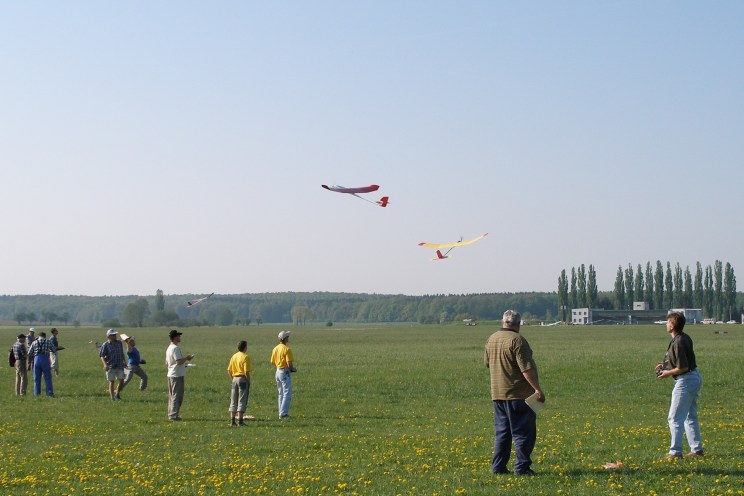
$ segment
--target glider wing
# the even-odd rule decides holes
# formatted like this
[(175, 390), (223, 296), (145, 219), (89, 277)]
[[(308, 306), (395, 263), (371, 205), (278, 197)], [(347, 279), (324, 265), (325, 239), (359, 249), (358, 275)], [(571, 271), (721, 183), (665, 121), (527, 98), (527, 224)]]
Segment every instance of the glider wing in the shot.
[(488, 233), (482, 235), (467, 241), (460, 241), (452, 243), (436, 244), (438, 243), (427, 243), (425, 242), (419, 243), (419, 245), (427, 248), (431, 248), (439, 250), (444, 249), (457, 247), (461, 246), (465, 246), (473, 243), (485, 237)]
[(363, 187), (357, 187), (349, 188), (337, 185), (330, 186), (326, 185), (322, 185), (323, 188), (332, 191), (342, 193), (352, 194), (361, 193), (367, 193), (376, 191), (379, 189), (379, 185), (373, 185), (375, 184)]
[(196, 304), (209, 298), (215, 294), (213, 293), (210, 294), (210, 295), (197, 299), (191, 300), (187, 302), (187, 307), (190, 307)]

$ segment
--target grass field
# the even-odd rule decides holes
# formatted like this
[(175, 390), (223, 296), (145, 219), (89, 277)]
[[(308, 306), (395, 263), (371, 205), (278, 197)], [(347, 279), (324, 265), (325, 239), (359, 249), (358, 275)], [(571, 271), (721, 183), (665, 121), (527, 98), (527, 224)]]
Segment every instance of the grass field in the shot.
[[(106, 396), (104, 377), (93, 341), (104, 341), (104, 329), (61, 328), (61, 376), (55, 380), (56, 399), (42, 398), (12, 396), (13, 370), (4, 363), (0, 375), (0, 493), (30, 495), (92, 494), (99, 495), (285, 494), (434, 495), (614, 494), (633, 495), (690, 494), (744, 494), (744, 397), (742, 393), (744, 329), (740, 326), (694, 326), (687, 329), (694, 339), (703, 382), (700, 406), (705, 458), (661, 463), (669, 445), (666, 418), (672, 382), (655, 380), (652, 367), (663, 356), (668, 340), (664, 326), (524, 327), (523, 332), (533, 347), (548, 405), (538, 416), (538, 440), (533, 459), (537, 477), (494, 476), (490, 472), (493, 424), (487, 369), (482, 365), (483, 344), (497, 325), (481, 324), (476, 327), (379, 325), (293, 328), (291, 343), (299, 371), (293, 377), (294, 397), (288, 422), (277, 419), (275, 382), (268, 358), (281, 326), (185, 329), (181, 348), (187, 353), (197, 352), (196, 367), (188, 369), (181, 424), (166, 422), (166, 383), (163, 356), (168, 342), (166, 329), (123, 330), (136, 336), (150, 379), (150, 389), (139, 392), (136, 377), (115, 404)], [(229, 382), (225, 367), (238, 339), (247, 339), (254, 368), (248, 411), (258, 419), (243, 428), (228, 427)], [(19, 328), (0, 328), (0, 338), (9, 348)], [(621, 459), (625, 469), (607, 473), (602, 464)]]

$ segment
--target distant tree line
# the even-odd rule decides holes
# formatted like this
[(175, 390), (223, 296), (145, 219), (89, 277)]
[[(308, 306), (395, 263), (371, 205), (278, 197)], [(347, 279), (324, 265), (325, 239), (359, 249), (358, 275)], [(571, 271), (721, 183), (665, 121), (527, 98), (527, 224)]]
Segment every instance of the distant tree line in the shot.
[[(426, 324), (453, 322), (465, 319), (497, 320), (508, 307), (517, 309), (529, 320), (553, 320), (557, 312), (554, 293), (544, 292), (414, 296), (323, 292), (301, 293), (270, 293), (227, 295), (218, 295), (187, 308), (186, 303), (196, 295), (165, 295), (158, 289), (154, 296), (56, 296), (52, 295), (0, 296), (0, 320), (17, 322), (18, 324), (69, 323), (99, 324), (110, 327), (173, 326), (218, 326), (272, 323), (291, 323), (295, 325), (306, 325), (313, 322), (416, 322)], [(42, 320), (42, 315), (57, 317)]]
[(581, 307), (632, 310), (634, 301), (648, 302), (650, 309), (693, 308), (701, 309), (706, 318), (713, 318), (717, 320), (728, 320), (741, 315), (742, 309), (736, 289), (736, 279), (733, 268), (730, 263), (723, 264), (719, 259), (704, 268), (699, 261), (696, 264), (694, 276), (687, 265), (683, 270), (678, 262), (673, 267), (668, 260), (664, 266), (658, 259), (653, 267), (650, 261), (643, 268), (640, 263), (634, 269), (630, 262), (626, 268), (618, 267), (613, 291), (602, 295), (592, 294), (592, 290), (584, 289), (596, 283), (596, 275), (592, 266), (589, 266), (589, 281), (587, 282), (583, 263), (578, 269), (571, 268), (570, 287), (566, 269), (562, 270), (558, 280), (558, 306), (562, 320), (568, 320), (568, 309)]

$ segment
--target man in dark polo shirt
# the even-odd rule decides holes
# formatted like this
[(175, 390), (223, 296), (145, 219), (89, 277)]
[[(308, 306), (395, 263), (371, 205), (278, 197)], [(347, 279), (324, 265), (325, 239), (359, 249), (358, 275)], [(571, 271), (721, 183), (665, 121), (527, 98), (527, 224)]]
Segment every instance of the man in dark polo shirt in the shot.
[(503, 315), (503, 327), (491, 335), (485, 346), (484, 363), (490, 369), (491, 395), (494, 406), (495, 439), (491, 470), (495, 474), (508, 473), (507, 465), (513, 441), (516, 455), (513, 472), (517, 475), (535, 475), (531, 467), (531, 456), (536, 440), (536, 414), (524, 400), (535, 393), (538, 401), (545, 402), (545, 397), (539, 385), (536, 365), (532, 357), (532, 351), (526, 339), (519, 334), (521, 323), (521, 314), (513, 310), (507, 310)]

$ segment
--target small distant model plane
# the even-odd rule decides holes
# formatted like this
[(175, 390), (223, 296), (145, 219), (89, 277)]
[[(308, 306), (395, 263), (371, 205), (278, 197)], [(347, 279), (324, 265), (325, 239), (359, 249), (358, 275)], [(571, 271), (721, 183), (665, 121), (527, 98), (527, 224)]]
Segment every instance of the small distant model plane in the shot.
[(603, 467), (606, 470), (615, 470), (622, 469), (623, 465), (622, 461), (618, 460), (615, 463), (611, 462), (604, 464)]
[[(452, 243), (447, 243), (443, 244), (420, 242), (419, 246), (436, 249), (436, 257), (431, 259), (433, 261), (443, 260), (444, 259), (452, 257), (448, 255), (451, 250), (456, 247), (465, 246), (473, 243), (485, 237), (488, 233), (482, 235), (467, 241), (462, 241), (462, 237), (459, 241)], [(442, 249), (448, 249), (442, 254)]]
[(194, 305), (207, 299), (214, 295), (214, 292), (209, 295), (204, 297), (188, 301), (187, 303), (187, 307), (191, 307)]
[(358, 195), (360, 194), (373, 192), (379, 190), (379, 185), (373, 185), (375, 184), (369, 186), (349, 188), (338, 185), (329, 186), (327, 185), (320, 185), (325, 189), (335, 192), (349, 194), (370, 203), (378, 205), (385, 208), (389, 202), (389, 196), (383, 196), (379, 201), (373, 201)]
[(545, 324), (547, 323), (542, 322), (541, 325), (542, 326), (554, 326), (561, 325), (562, 323), (562, 321), (556, 321), (556, 322)]

